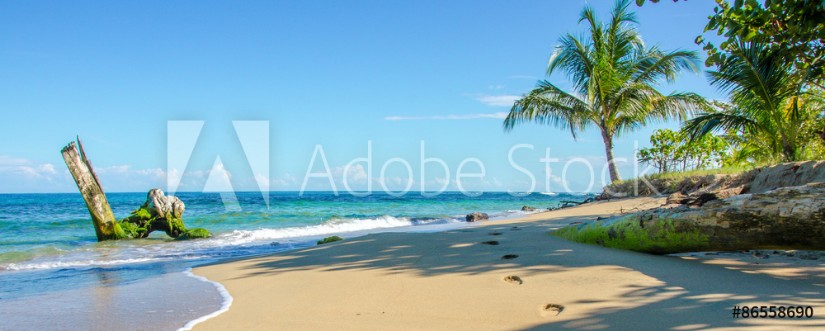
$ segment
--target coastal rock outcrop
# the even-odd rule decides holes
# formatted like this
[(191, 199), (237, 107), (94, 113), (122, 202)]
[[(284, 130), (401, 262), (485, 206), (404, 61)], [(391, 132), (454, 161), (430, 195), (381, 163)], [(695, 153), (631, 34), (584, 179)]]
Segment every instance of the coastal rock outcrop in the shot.
[(759, 249), (780, 249), (825, 250), (825, 183), (816, 182), (801, 186), (783, 187), (761, 193), (742, 194), (726, 198), (707, 201), (697, 208), (686, 207), (664, 208), (565, 227), (554, 232), (554, 235), (574, 241), (656, 254), (702, 251), (721, 251)]
[(521, 210), (522, 211), (532, 212), (536, 210), (536, 208), (529, 206), (526, 205), (522, 207)]
[(825, 182), (825, 161), (809, 161), (803, 162), (784, 163), (769, 167), (756, 169), (752, 170), (752, 179), (745, 189), (742, 193), (762, 193), (782, 187), (797, 186), (803, 185), (814, 182)]
[(629, 180), (613, 183), (605, 187), (603, 193), (597, 196), (596, 200), (603, 200), (633, 196), (646, 196), (669, 195), (668, 203), (677, 204), (681, 196), (673, 194), (679, 193), (686, 196), (695, 196), (694, 199), (686, 199), (680, 204), (688, 204), (695, 203), (698, 196), (704, 193), (713, 193), (717, 199), (723, 199), (745, 193), (763, 193), (778, 188), (804, 185), (808, 183), (819, 182), (825, 182), (825, 161), (806, 161), (804, 162), (792, 162), (754, 169), (737, 174), (715, 174), (680, 177), (663, 177), (655, 176)]
[(466, 215), (466, 222), (474, 222), (489, 219), (489, 215), (485, 213), (478, 212), (474, 212)]

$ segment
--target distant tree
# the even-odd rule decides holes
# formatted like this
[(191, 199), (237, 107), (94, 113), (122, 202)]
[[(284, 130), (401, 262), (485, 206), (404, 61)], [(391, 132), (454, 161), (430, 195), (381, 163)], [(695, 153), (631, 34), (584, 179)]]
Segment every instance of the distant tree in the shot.
[(665, 173), (673, 170), (673, 167), (680, 155), (677, 152), (681, 138), (678, 133), (667, 129), (661, 129), (654, 132), (650, 138), (651, 147), (639, 150), (639, 157), (640, 161), (650, 164), (656, 168), (659, 173)]
[(674, 93), (667, 95), (661, 93), (653, 86), (664, 80), (672, 81), (681, 70), (698, 71), (697, 54), (688, 50), (664, 51), (656, 47), (646, 48), (633, 23), (637, 23), (635, 14), (628, 9), (630, 3), (626, 0), (617, 0), (612, 10), (610, 21), (604, 24), (597, 19), (594, 11), (589, 5), (582, 11), (580, 21), (589, 24), (589, 37), (579, 38), (570, 34), (563, 36), (550, 59), (547, 70), (547, 76), (558, 70), (563, 71), (572, 80), (574, 92), (566, 92), (547, 80), (538, 81), (537, 87), (515, 102), (504, 122), (504, 130), (512, 130), (517, 124), (528, 122), (553, 125), (560, 128), (569, 129), (575, 139), (577, 131), (593, 125), (601, 131), (611, 181), (621, 180), (614, 161), (613, 150), (613, 137), (634, 130), (652, 121), (684, 116), (704, 102), (702, 98), (692, 93)]
[(725, 140), (721, 137), (713, 135), (706, 135), (699, 139), (691, 141), (686, 134), (680, 131), (674, 131), (667, 129), (661, 129), (655, 131), (650, 138), (651, 147), (639, 150), (639, 160), (652, 165), (661, 173), (676, 171), (684, 171), (694, 169), (703, 169), (721, 166), (727, 156), (729, 148)]

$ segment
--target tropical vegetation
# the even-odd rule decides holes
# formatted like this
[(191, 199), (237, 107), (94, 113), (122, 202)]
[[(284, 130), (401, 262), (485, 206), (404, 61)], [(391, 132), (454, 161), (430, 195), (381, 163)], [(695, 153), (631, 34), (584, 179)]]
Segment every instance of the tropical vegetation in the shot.
[(708, 73), (710, 84), (729, 94), (729, 103), (715, 102), (703, 112), (686, 122), (682, 131), (693, 141), (717, 132), (728, 142), (730, 150), (725, 165), (761, 164), (825, 158), (825, 91), (823, 70), (825, 66), (825, 29), (825, 2), (818, 0), (737, 0), (732, 2), (717, 0), (713, 15), (709, 16), (704, 32), (714, 32), (725, 39), (717, 46), (700, 36), (695, 40), (707, 53), (706, 65), (713, 68)]
[(730, 147), (728, 143), (722, 136), (708, 135), (694, 141), (688, 140), (684, 132), (665, 129), (655, 130), (650, 139), (651, 147), (639, 149), (639, 161), (647, 163), (656, 168), (659, 173), (664, 173), (675, 171), (699, 170), (719, 167), (728, 164)]
[(644, 45), (636, 27), (637, 22), (635, 14), (630, 10), (628, 0), (617, 0), (614, 5), (609, 22), (602, 23), (598, 20), (592, 7), (586, 6), (582, 12), (579, 22), (586, 22), (590, 35), (579, 38), (571, 34), (563, 36), (550, 59), (547, 69), (547, 77), (560, 70), (572, 81), (573, 91), (564, 91), (549, 80), (540, 80), (534, 89), (515, 102), (504, 122), (505, 130), (512, 130), (516, 125), (527, 122), (552, 125), (570, 131), (574, 138), (579, 131), (589, 127), (598, 127), (602, 137), (611, 181), (620, 180), (620, 175), (614, 162), (613, 145), (614, 138), (643, 126), (653, 121), (661, 121), (673, 118), (684, 118), (687, 114), (703, 104), (703, 99), (696, 94), (678, 92), (664, 95), (655, 88), (661, 81), (671, 81), (683, 70), (698, 71), (698, 57), (696, 52), (682, 50), (668, 51)]

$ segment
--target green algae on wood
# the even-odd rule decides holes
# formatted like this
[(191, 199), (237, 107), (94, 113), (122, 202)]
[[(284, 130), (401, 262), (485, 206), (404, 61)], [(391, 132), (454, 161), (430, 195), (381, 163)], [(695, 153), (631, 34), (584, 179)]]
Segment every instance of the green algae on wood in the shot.
[(145, 205), (140, 208), (132, 212), (130, 216), (118, 222), (128, 238), (147, 238), (152, 231), (163, 231), (170, 237), (181, 240), (192, 239), (207, 238), (211, 237), (211, 233), (207, 230), (202, 228), (195, 228), (187, 229), (182, 219), (174, 217), (173, 213), (165, 213), (163, 217), (157, 213), (154, 209)]

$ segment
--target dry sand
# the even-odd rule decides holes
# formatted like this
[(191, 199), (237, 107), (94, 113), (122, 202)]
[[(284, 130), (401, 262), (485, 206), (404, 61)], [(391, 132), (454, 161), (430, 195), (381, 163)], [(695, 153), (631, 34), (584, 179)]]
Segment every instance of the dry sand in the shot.
[[(223, 284), (235, 300), (228, 312), (195, 326), (196, 330), (443, 330), (608, 329), (638, 330), (775, 329), (825, 329), (825, 261), (798, 260), (779, 254), (766, 260), (746, 254), (655, 256), (570, 242), (548, 235), (549, 231), (573, 222), (659, 206), (664, 199), (637, 198), (607, 202), (599, 202), (513, 220), (485, 222), (474, 227), (439, 233), (381, 233), (346, 240), (341, 242), (267, 256), (200, 267), (194, 272)], [(809, 305), (814, 307), (814, 319), (734, 319), (730, 311), (734, 305)], [(507, 255), (518, 255), (511, 259), (502, 259)], [(495, 240), (497, 245), (484, 244)]]

